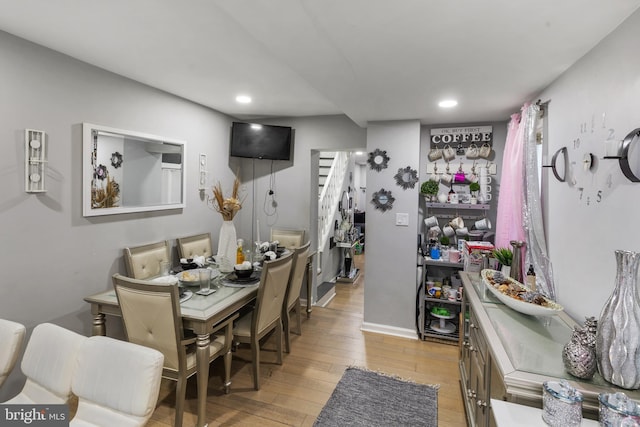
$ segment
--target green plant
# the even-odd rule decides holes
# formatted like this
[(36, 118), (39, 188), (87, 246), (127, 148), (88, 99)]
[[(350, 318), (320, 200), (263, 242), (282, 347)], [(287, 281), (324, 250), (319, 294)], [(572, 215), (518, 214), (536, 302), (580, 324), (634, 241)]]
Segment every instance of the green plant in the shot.
[(499, 263), (504, 266), (511, 266), (513, 257), (513, 253), (511, 249), (507, 248), (497, 248), (492, 251), (493, 257), (498, 260)]
[(431, 195), (436, 195), (438, 194), (439, 186), (438, 182), (430, 179), (430, 180), (426, 181), (421, 184), (421, 193)]
[(474, 192), (476, 192), (480, 190), (480, 184), (476, 182), (471, 182), (469, 186), (469, 190), (473, 193)]
[(442, 236), (440, 239), (440, 244), (443, 246), (449, 246), (450, 242), (450, 240), (448, 236)]

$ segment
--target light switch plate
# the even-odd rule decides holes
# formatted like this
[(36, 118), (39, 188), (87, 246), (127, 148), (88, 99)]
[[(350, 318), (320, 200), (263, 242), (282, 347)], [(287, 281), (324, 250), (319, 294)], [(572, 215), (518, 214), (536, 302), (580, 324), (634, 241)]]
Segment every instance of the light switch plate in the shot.
[(396, 223), (394, 223), (398, 226), (408, 226), (409, 224), (409, 214), (407, 213), (396, 213)]

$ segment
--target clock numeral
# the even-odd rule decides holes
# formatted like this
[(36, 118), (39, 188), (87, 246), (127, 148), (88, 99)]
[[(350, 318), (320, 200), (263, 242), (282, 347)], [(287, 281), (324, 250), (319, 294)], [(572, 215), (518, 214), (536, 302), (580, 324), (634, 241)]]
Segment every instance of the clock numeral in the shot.
[(602, 199), (602, 190), (599, 190), (597, 193), (596, 198), (596, 202), (600, 203)]
[(605, 125), (606, 119), (606, 113), (603, 112), (602, 115), (602, 127), (603, 129), (606, 128), (606, 123)]
[(586, 205), (590, 205), (590, 196), (587, 196), (586, 199)]
[(577, 139), (574, 139), (573, 143), (574, 147), (572, 148), (577, 149), (580, 147), (580, 142), (581, 144), (580, 138), (575, 138)]
[(591, 133), (594, 133), (595, 129), (595, 115), (592, 115), (591, 122)]
[(610, 174), (608, 174), (606, 182), (608, 188), (611, 188), (613, 183), (612, 180), (612, 175)]
[(578, 189), (579, 195), (579, 200), (582, 200), (584, 189), (583, 187), (579, 187)]
[(580, 133), (587, 133), (587, 131), (588, 127), (587, 122), (584, 122), (580, 124)]
[(609, 128), (608, 131), (609, 132), (607, 138), (607, 140), (612, 140), (614, 136), (615, 130), (613, 128)]

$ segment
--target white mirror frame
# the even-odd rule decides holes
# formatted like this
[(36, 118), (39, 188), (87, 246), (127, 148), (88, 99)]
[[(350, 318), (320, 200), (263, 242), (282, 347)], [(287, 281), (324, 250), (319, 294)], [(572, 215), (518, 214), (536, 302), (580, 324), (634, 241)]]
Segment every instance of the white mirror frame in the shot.
[[(83, 180), (82, 184), (83, 210), (83, 216), (86, 217), (129, 213), (176, 209), (181, 209), (185, 207), (186, 189), (186, 142), (145, 133), (125, 130), (88, 123), (83, 123), (83, 141), (82, 172)], [(92, 208), (92, 199), (93, 177), (96, 166), (93, 165), (93, 156), (94, 144), (93, 135), (94, 131), (119, 137), (128, 137), (145, 142), (160, 144), (161, 143), (180, 146), (182, 154), (181, 163), (178, 168), (181, 170), (180, 201), (163, 204), (122, 206), (102, 208)], [(126, 167), (127, 160), (125, 156), (123, 167)]]

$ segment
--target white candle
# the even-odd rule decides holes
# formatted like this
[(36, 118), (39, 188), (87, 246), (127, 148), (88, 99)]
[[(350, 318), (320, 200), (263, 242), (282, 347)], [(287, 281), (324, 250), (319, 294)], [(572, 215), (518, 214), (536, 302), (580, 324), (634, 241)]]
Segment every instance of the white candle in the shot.
[(256, 220), (257, 225), (256, 236), (256, 242), (259, 244), (261, 242), (260, 238), (260, 234), (259, 219)]

